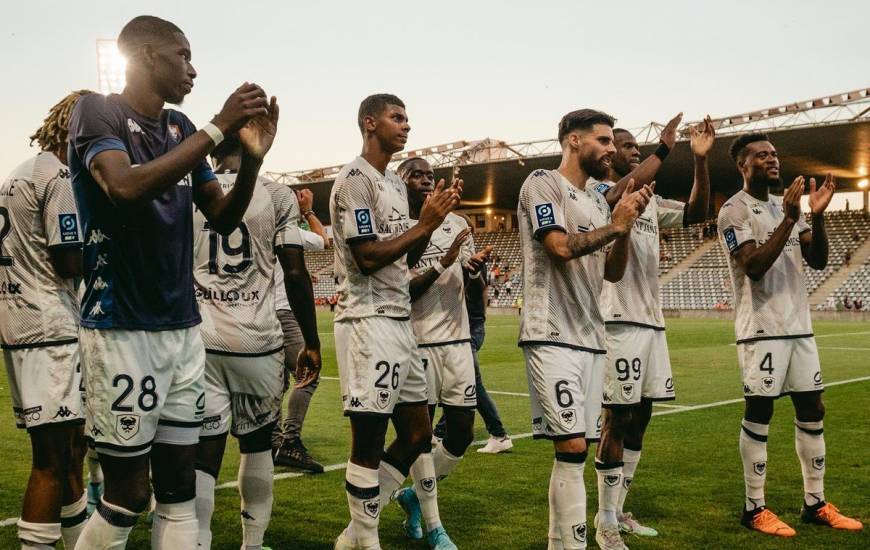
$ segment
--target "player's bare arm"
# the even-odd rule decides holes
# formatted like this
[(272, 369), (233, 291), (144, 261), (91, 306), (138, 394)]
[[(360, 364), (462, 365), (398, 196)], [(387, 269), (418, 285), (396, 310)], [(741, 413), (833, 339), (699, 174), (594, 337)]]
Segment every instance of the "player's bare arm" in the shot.
[(809, 205), (812, 219), (812, 231), (804, 232), (800, 237), (802, 257), (814, 269), (820, 270), (825, 268), (827, 264), (829, 251), (828, 240), (824, 223), (824, 213), (831, 201), (835, 188), (835, 179), (832, 174), (828, 173), (823, 184), (817, 188), (815, 178), (810, 179)]
[[(413, 302), (423, 295), (439, 277), (443, 271), (440, 272), (433, 267), (412, 279), (409, 286), (410, 299)], [(461, 247), (467, 239), (471, 232), (471, 228), (467, 228), (457, 235), (445, 254), (439, 261), (441, 265), (444, 269), (451, 267), (458, 257)]]
[[(642, 189), (626, 194), (617, 204), (612, 215), (612, 223), (600, 228), (591, 231), (568, 234), (560, 231), (550, 231), (543, 236), (543, 244), (546, 251), (552, 259), (564, 262), (589, 254), (622, 237), (627, 237), (635, 220), (646, 207), (652, 195), (653, 189), (646, 184)], [(623, 263), (621, 270), (623, 273), (625, 267)], [(630, 188), (634, 188), (633, 181)]]
[(322, 223), (313, 212), (313, 194), (310, 189), (303, 189), (296, 192), (297, 199), (299, 204), (300, 212), (300, 217), (307, 222), (311, 231), (321, 237), (324, 243), (329, 243), (328, 235)]
[(83, 276), (81, 248), (51, 247), (48, 249), (49, 259), (53, 269), (59, 276), (65, 279), (70, 279)]
[[(613, 283), (622, 279), (627, 265), (630, 248), (630, 230), (636, 219), (645, 209), (653, 194), (653, 187), (645, 185), (643, 189), (622, 197), (613, 212), (611, 225), (616, 225), (621, 228), (627, 228), (626, 234), (614, 240), (614, 244), (608, 252), (605, 264), (604, 279)], [(631, 189), (636, 184), (631, 183)]]
[(493, 249), (493, 245), (487, 245), (484, 249), (471, 256), (463, 267), (464, 271), (466, 288), (472, 299), (477, 299), (486, 291), (486, 283), (485, 278), (481, 275), (481, 271), (484, 267), (486, 262), (488, 261)]
[(699, 223), (705, 221), (709, 205), (710, 189), (710, 181), (707, 157), (715, 141), (715, 131), (709, 115), (700, 123), (690, 128), (690, 144), (694, 158), (694, 181), (686, 207), (685, 214), (685, 224)]
[[(89, 170), (100, 187), (116, 205), (127, 205), (150, 201), (175, 185), (202, 162), (215, 145), (211, 137), (201, 129), (166, 154), (144, 164), (132, 167), (127, 152), (116, 150), (108, 150), (97, 154), (91, 162)], [(268, 104), (264, 91), (254, 84), (245, 84), (234, 92), (227, 100), (221, 112), (212, 121), (225, 135), (237, 131), (253, 117), (268, 114)]]
[(734, 259), (746, 275), (754, 281), (760, 281), (782, 252), (793, 230), (801, 215), (800, 200), (804, 187), (804, 177), (799, 175), (787, 189), (783, 196), (784, 219), (765, 243), (760, 246), (743, 246), (734, 252)]
[(303, 249), (287, 247), (277, 250), (277, 256), (284, 273), (284, 284), (287, 297), (294, 315), (299, 325), (305, 344), (297, 359), (296, 370), (297, 388), (301, 388), (309, 385), (317, 380), (322, 366), (321, 362), (320, 345), (311, 277), (305, 264)]
[[(652, 183), (663, 162), (663, 158), (656, 154), (652, 154), (645, 159), (633, 170), (607, 191), (605, 197), (609, 205), (614, 206), (626, 192), (630, 180), (634, 180), (639, 188)], [(680, 112), (665, 125), (660, 135), (661, 143), (665, 145), (668, 151), (673, 150), (677, 137), (677, 129), (684, 114)]]
[(451, 187), (445, 190), (443, 180), (425, 201), (422, 207), (418, 223), (394, 239), (382, 241), (372, 240), (350, 243), (350, 248), (355, 262), (364, 275), (370, 275), (387, 265), (391, 264), (416, 247), (422, 246), (424, 250), (432, 233), (440, 226), (446, 216), (459, 205), (459, 194)]
[(273, 143), (276, 134), (279, 117), (279, 107), (274, 96), (270, 100), (266, 114), (254, 117), (238, 130), (239, 140), (242, 147), (242, 157), (235, 184), (225, 195), (216, 179), (194, 188), (194, 201), (203, 212), (211, 227), (217, 232), (223, 235), (228, 235), (238, 226), (250, 202), (262, 162)]
[[(439, 193), (448, 192), (453, 192), (459, 197), (461, 197), (463, 186), (463, 179), (454, 179), (450, 186), (445, 187), (444, 179), (442, 178), (436, 186), (435, 191)], [(426, 243), (418, 244), (409, 250), (407, 256), (407, 264), (410, 266), (416, 265), (424, 253), (428, 245), (428, 241), (424, 242)], [(440, 220), (438, 225), (440, 225)]]

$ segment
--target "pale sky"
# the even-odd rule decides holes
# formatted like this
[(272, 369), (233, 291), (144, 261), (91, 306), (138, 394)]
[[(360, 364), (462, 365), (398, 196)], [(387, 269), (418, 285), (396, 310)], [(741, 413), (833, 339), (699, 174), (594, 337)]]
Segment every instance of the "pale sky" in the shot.
[(751, 1), (699, 2), (478, 1), (388, 2), (375, 0), (314, 2), (161, 0), (148, 2), (27, 0), (5, 3), (0, 24), (0, 63), (4, 77), (0, 92), (0, 178), (33, 153), (27, 140), (56, 101), (75, 88), (97, 88), (96, 38), (115, 38), (126, 21), (145, 12), (171, 20), (186, 32), (199, 75), (183, 109), (198, 127), (204, 125), (219, 110), (229, 93), (246, 80), (258, 82), (281, 103), (280, 133), (264, 167), (277, 172), (345, 163), (359, 153), (360, 138), (355, 119), (360, 99), (374, 92), (394, 92), (406, 102), (412, 125), (410, 147), (417, 148), (465, 139), (496, 138), (511, 142), (553, 138), (560, 115), (579, 107), (595, 107), (615, 115), (620, 126), (632, 128), (684, 111), (689, 121), (707, 114), (720, 116), (869, 86), (866, 39), (870, 2)]

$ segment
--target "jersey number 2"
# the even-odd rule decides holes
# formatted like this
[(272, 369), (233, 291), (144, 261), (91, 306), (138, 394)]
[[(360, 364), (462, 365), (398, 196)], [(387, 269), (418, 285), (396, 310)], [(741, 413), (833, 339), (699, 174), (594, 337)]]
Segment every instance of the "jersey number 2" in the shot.
[(11, 227), (11, 222), (7, 208), (3, 207), (0, 207), (0, 217), (2, 217), (3, 226), (0, 229), (0, 266), (7, 267), (14, 265), (14, 259), (10, 256), (4, 255), (2, 252), (2, 243), (3, 241), (10, 231)]

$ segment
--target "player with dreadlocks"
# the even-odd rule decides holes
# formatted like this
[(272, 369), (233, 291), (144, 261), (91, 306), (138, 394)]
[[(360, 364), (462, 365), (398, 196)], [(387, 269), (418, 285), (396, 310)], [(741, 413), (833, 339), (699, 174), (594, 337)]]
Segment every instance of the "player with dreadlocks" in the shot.
[(42, 125), (30, 139), (42, 149), (37, 155), (18, 166), (0, 187), (0, 279), (5, 290), (0, 306), (0, 342), (7, 371), (16, 425), (28, 431), (32, 447), (32, 467), (18, 524), (18, 535), (23, 549), (53, 548), (62, 537), (66, 548), (73, 548), (85, 524), (87, 500), (83, 491), (82, 466), (86, 446), (83, 433), (84, 417), (77, 335), (78, 331), (75, 278), (81, 275), (81, 239), (67, 163), (67, 131), (70, 113), (79, 98), (92, 92), (81, 90), (71, 93), (53, 107)]

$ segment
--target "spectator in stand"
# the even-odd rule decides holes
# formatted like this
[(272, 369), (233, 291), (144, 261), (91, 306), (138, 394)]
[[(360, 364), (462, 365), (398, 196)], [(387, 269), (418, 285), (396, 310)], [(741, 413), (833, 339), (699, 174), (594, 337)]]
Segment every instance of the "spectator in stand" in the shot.
[(852, 240), (853, 242), (857, 242), (860, 240), (860, 236), (857, 230), (853, 230), (852, 235)]
[(852, 253), (851, 251), (847, 251), (844, 255), (844, 264), (845, 266), (849, 266), (851, 261)]
[(845, 309), (850, 310), (853, 308), (852, 303), (849, 298), (848, 296), (844, 296), (843, 301), (843, 305)]
[(863, 307), (863, 302), (860, 298), (856, 298), (853, 302), (853, 306), (855, 311), (861, 311)]

